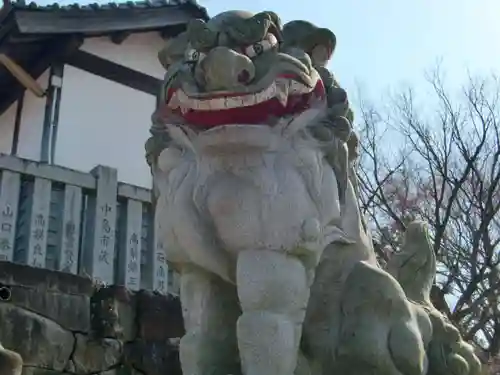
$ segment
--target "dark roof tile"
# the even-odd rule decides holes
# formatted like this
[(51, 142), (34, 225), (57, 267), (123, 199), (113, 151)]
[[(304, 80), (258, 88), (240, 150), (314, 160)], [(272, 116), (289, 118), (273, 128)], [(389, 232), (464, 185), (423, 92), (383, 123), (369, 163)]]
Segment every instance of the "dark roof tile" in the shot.
[(197, 9), (208, 17), (207, 9), (201, 6), (194, 0), (141, 0), (139, 1), (113, 2), (101, 4), (94, 3), (83, 5), (76, 3), (66, 5), (62, 5), (55, 3), (48, 5), (40, 5), (35, 2), (16, 1), (11, 3), (12, 8), (17, 9), (24, 9), (46, 11), (77, 10), (86, 11), (94, 11), (115, 9), (135, 9), (158, 8), (173, 6), (190, 6)]

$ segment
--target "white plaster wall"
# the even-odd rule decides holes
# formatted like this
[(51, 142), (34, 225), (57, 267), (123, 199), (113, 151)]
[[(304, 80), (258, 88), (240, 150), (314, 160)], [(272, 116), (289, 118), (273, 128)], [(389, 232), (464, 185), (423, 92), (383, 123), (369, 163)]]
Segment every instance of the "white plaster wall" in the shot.
[(121, 44), (117, 44), (111, 43), (108, 37), (87, 39), (81, 48), (82, 50), (99, 56), (132, 69), (140, 71), (161, 79), (165, 75), (165, 71), (158, 61), (157, 56), (160, 49), (164, 46), (165, 42), (156, 31), (147, 33), (132, 34)]
[[(87, 171), (100, 164), (117, 168), (119, 180), (125, 182), (150, 188), (151, 181), (150, 172), (144, 157), (144, 144), (149, 136), (150, 118), (155, 106), (155, 97), (69, 66), (65, 66), (55, 163), (72, 168)], [(123, 65), (159, 78), (163, 77), (164, 71), (157, 59), (157, 53), (164, 42), (157, 33), (131, 35), (122, 45), (115, 45), (106, 38), (97, 38), (86, 41), (82, 49)]]
[[(41, 142), (46, 101), (45, 97), (40, 98), (36, 96), (28, 90), (26, 90), (25, 95), (19, 135), (18, 152), (17, 156), (24, 158), (35, 160), (40, 160)], [(49, 73), (48, 69), (37, 81), (44, 90), (48, 87), (48, 81)]]
[(144, 158), (144, 144), (149, 135), (150, 117), (155, 105), (155, 97), (115, 83), (72, 67), (66, 66), (64, 76), (55, 164), (85, 171), (89, 171), (98, 164), (114, 167), (118, 169), (118, 180), (146, 187), (150, 187), (150, 172)]
[[(18, 156), (24, 158), (35, 160), (39, 160), (40, 152), (40, 143), (43, 126), (44, 109), (46, 101), (44, 97), (40, 98), (36, 96), (27, 89), (25, 95), (19, 133)], [(9, 109), (0, 116), (0, 152), (6, 153), (10, 154), (14, 127), (15, 115), (18, 103), (14, 103)], [(48, 70), (41, 75), (37, 81), (44, 90), (48, 86)]]

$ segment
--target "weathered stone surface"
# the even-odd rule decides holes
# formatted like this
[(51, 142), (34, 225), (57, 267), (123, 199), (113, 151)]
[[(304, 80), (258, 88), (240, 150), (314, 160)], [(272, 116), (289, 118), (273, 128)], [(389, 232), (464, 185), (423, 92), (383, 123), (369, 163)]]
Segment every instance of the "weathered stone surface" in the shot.
[(91, 339), (87, 336), (76, 334), (76, 346), (72, 361), (74, 364), (76, 373), (93, 373), (106, 371), (116, 365), (119, 364), (122, 356), (122, 346), (121, 342), (115, 339), (104, 338), (102, 339)]
[(5, 375), (19, 375), (22, 370), (23, 362), (21, 356), (17, 353), (6, 348), (0, 343), (0, 374)]
[(90, 328), (90, 308), (89, 310), (90, 299), (87, 295), (45, 291), (41, 293), (39, 288), (36, 289), (23, 286), (15, 285), (11, 287), (11, 303), (28, 309), (57, 322), (66, 329), (81, 332), (89, 332)]
[(24, 367), (23, 370), (22, 375), (71, 375), (70, 373), (57, 371), (42, 368), (34, 367)]
[(116, 301), (112, 293), (110, 293), (108, 288), (101, 288), (91, 298), (91, 326), (92, 334), (96, 337), (103, 337), (118, 338), (122, 336), (122, 329), (119, 324), (118, 310), (116, 305)]
[(182, 375), (180, 367), (178, 351), (177, 348), (164, 341), (150, 341), (138, 340), (131, 343), (126, 344), (124, 352), (125, 358), (124, 360), (126, 364), (138, 370), (142, 373), (149, 375)]
[(92, 329), (96, 337), (108, 337), (119, 338), (125, 341), (131, 341), (136, 335), (137, 328), (135, 320), (136, 302), (136, 296), (120, 286), (112, 286), (97, 290), (91, 299), (91, 313)]
[[(150, 293), (132, 293), (121, 287), (110, 287), (94, 290), (88, 279), (75, 276), (66, 277), (55, 271), (34, 269), (25, 266), (8, 263), (1, 263), (0, 268), (0, 281), (11, 288), (12, 296), (10, 302), (0, 302), (0, 341), (8, 348), (18, 352), (24, 359), (23, 375), (129, 375), (180, 374), (177, 345), (172, 341), (184, 334), (179, 299)], [(123, 352), (124, 342), (128, 342), (133, 351), (129, 351), (128, 357), (124, 358)], [(137, 340), (139, 324), (146, 339)], [(20, 272), (15, 275), (8, 272)], [(141, 319), (137, 319), (139, 311)]]
[(20, 264), (2, 261), (0, 261), (0, 283), (11, 286), (18, 285), (26, 287), (39, 288), (39, 290), (65, 293), (70, 294), (86, 295), (90, 296), (93, 292), (92, 281), (88, 278), (66, 273), (40, 268), (35, 268)]
[(66, 365), (74, 346), (74, 338), (71, 332), (67, 331), (55, 322), (39, 315), (8, 303), (0, 302), (0, 340), (6, 347), (17, 352), (22, 356), (25, 366), (38, 367), (62, 371)]
[(137, 319), (140, 337), (145, 340), (160, 341), (166, 341), (171, 338), (182, 337), (185, 333), (179, 298), (171, 295), (168, 296), (142, 291), (137, 294)]

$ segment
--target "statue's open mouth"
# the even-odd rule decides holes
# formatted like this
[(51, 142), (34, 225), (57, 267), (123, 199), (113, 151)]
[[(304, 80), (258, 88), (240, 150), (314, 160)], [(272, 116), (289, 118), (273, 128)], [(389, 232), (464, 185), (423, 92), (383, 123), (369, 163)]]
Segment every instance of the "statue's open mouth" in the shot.
[(300, 113), (310, 108), (312, 103), (325, 98), (325, 90), (322, 80), (318, 77), (313, 85), (306, 85), (296, 76), (287, 74), (278, 76), (267, 88), (255, 93), (215, 93), (201, 98), (188, 95), (182, 88), (172, 89), (168, 92), (167, 105), (170, 111), (183, 117), (187, 123), (205, 128), (209, 128), (222, 125), (233, 124), (266, 124), (269, 118), (277, 118)]

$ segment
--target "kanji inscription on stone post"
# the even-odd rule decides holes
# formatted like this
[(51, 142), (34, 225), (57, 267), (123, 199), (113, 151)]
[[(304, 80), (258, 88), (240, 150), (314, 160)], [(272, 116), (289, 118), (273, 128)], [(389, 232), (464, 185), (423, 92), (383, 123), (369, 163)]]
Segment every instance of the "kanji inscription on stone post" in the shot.
[(14, 253), (14, 245), (16, 225), (20, 186), (20, 176), (19, 174), (7, 171), (3, 171), (1, 175), (0, 200), (0, 261), (12, 261)]
[(119, 256), (119, 282), (131, 290), (139, 290), (141, 281), (141, 267), (142, 229), (142, 217), (143, 211), (142, 202), (131, 199), (130, 198), (127, 203), (126, 227), (125, 234), (125, 241), (123, 251)]
[(28, 265), (41, 268), (45, 267), (46, 261), (46, 254), (49, 219), (51, 195), (51, 189), (52, 185), (50, 180), (40, 178), (36, 178), (34, 183), (31, 209), (30, 230), (28, 241), (28, 249), (26, 261)]
[(76, 274), (78, 267), (78, 248), (80, 233), (80, 219), (82, 204), (82, 193), (81, 188), (74, 186), (68, 185), (65, 187), (64, 202), (64, 208), (62, 222), (62, 231), (60, 252), (59, 265), (59, 269), (64, 272)]
[(165, 250), (164, 245), (157, 235), (159, 229), (155, 228), (153, 255), (152, 279), (153, 289), (154, 290), (165, 295), (168, 291), (168, 266), (166, 262)]
[(115, 235), (117, 208), (116, 209), (117, 179), (117, 170), (102, 166), (98, 166), (91, 172), (97, 177), (97, 193), (95, 198), (94, 215), (91, 222), (93, 227), (91, 248), (85, 250), (90, 252), (90, 260), (86, 259), (85, 269), (94, 280), (98, 280), (102, 284), (107, 285), (115, 283), (114, 282)]

